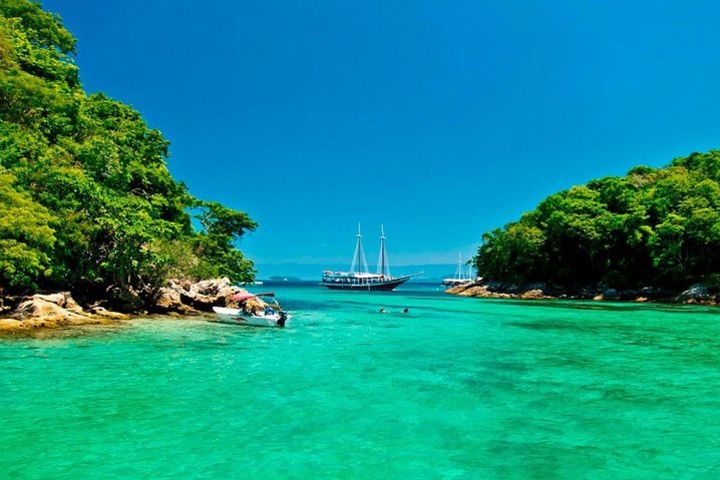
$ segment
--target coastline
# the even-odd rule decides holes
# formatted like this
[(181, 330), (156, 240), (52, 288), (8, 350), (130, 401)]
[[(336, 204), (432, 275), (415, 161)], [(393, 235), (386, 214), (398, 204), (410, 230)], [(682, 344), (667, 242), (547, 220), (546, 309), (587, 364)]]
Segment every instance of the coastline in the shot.
[(448, 288), (445, 293), (453, 295), (477, 298), (512, 299), (523, 300), (551, 300), (555, 299), (572, 300), (616, 301), (642, 303), (649, 302), (656, 303), (701, 305), (712, 306), (720, 305), (720, 293), (701, 283), (697, 283), (682, 291), (673, 291), (657, 287), (649, 286), (638, 289), (617, 289), (601, 286), (564, 287), (541, 282), (517, 283), (488, 280), (481, 280)]
[(25, 296), (0, 296), (0, 336), (30, 335), (41, 330), (63, 329), (97, 325), (119, 325), (126, 321), (141, 318), (180, 318), (191, 317), (196, 318), (211, 315), (213, 306), (234, 307), (233, 296), (247, 291), (232, 284), (226, 277), (192, 282), (188, 281), (172, 280), (165, 286), (150, 294), (146, 294), (130, 291), (123, 297), (123, 301), (119, 302), (111, 296), (107, 299), (101, 299), (88, 304), (82, 305), (75, 300), (70, 292), (39, 293)]

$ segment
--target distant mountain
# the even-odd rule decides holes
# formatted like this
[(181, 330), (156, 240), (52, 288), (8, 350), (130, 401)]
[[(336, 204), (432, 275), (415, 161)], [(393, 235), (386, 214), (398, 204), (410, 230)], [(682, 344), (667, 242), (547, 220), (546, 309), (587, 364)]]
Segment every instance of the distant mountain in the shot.
[[(260, 263), (256, 265), (258, 273), (257, 278), (261, 280), (271, 279), (274, 277), (285, 278), (295, 277), (304, 280), (319, 280), (324, 270), (343, 271), (348, 271), (349, 264), (315, 264), (289, 263), (269, 264), (264, 264)], [(418, 281), (439, 281), (445, 277), (453, 276), (457, 266), (454, 264), (418, 264), (414, 265), (400, 265), (391, 267), (391, 274), (396, 275), (423, 272), (423, 274), (412, 279)]]

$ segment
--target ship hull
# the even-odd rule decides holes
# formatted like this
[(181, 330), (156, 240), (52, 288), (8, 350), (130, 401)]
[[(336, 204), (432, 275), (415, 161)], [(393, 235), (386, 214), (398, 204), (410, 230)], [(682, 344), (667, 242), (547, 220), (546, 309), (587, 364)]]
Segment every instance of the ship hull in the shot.
[(377, 282), (359, 283), (358, 284), (350, 283), (321, 282), (321, 285), (329, 289), (334, 290), (368, 291), (391, 291), (404, 283), (410, 279), (410, 275), (406, 277), (401, 277), (390, 280)]
[(450, 287), (462, 285), (472, 283), (472, 279), (445, 279), (442, 281), (442, 285)]

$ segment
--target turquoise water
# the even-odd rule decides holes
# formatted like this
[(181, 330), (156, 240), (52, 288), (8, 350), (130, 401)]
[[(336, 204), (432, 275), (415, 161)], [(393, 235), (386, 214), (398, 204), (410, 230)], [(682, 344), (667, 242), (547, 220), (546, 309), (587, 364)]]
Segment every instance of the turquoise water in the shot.
[[(295, 313), (288, 329), (260, 329), (220, 325), (194, 320), (138, 320), (120, 328), (86, 330), (57, 338), (0, 340), (0, 477), (7, 478), (651, 478), (718, 478), (720, 461), (720, 318), (714, 309), (620, 304), (497, 301), (448, 297), (430, 287), (408, 285), (402, 292), (383, 294), (331, 292), (312, 286), (283, 286), (276, 289), (286, 307)], [(381, 305), (390, 313), (376, 313)]]

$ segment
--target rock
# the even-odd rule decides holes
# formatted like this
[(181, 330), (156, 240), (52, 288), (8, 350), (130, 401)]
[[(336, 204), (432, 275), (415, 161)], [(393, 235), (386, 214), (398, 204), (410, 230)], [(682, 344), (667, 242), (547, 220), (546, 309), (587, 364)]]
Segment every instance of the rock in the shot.
[[(51, 295), (35, 295), (24, 298), (12, 313), (12, 318), (21, 322), (17, 327), (22, 328), (55, 327), (59, 326), (74, 325), (97, 323), (94, 319), (84, 313), (68, 295), (60, 293)], [(65, 305), (68, 305), (69, 309), (65, 309)]]
[(67, 292), (62, 292), (53, 294), (37, 294), (23, 298), (14, 311), (12, 317), (21, 319), (35, 317), (58, 318), (69, 318), (75, 316), (82, 316), (84, 313), (82, 309)]
[(597, 289), (586, 286), (576, 290), (571, 291), (568, 295), (568, 298), (576, 299), (597, 300), (603, 300), (602, 294), (597, 294)]
[(115, 286), (109, 288), (107, 291), (107, 299), (114, 310), (125, 313), (131, 313), (136, 312), (143, 308), (145, 304), (145, 302), (140, 293), (129, 287), (123, 287)]
[(158, 290), (153, 307), (162, 311), (176, 311), (184, 307), (182, 303), (180, 292), (175, 289), (167, 287), (163, 287)]
[(115, 320), (126, 320), (130, 318), (128, 315), (122, 313), (110, 311), (100, 306), (95, 306), (90, 309), (90, 312), (94, 315), (104, 318)]
[(457, 285), (450, 288), (446, 290), (446, 293), (455, 294), (459, 294), (464, 291), (471, 287), (473, 287), (477, 285), (473, 283), (469, 283), (467, 284)]
[(645, 286), (639, 290), (638, 295), (641, 297), (645, 297), (649, 300), (665, 299), (669, 299), (672, 295), (666, 291), (657, 287)]
[(15, 319), (0, 319), (0, 332), (5, 331), (11, 331), (18, 330), (20, 326), (21, 322)]
[(522, 293), (519, 297), (525, 299), (542, 299), (547, 297), (545, 295), (542, 289), (532, 289)]
[(644, 302), (653, 301), (678, 302), (702, 304), (720, 304), (720, 292), (701, 283), (695, 284), (680, 294), (652, 286), (646, 286), (638, 290), (629, 289), (625, 290), (618, 290), (605, 283), (594, 285), (564, 287), (542, 282), (523, 283), (519, 284), (509, 282), (485, 280), (478, 281), (450, 288), (446, 292), (450, 294), (469, 297), (492, 298), (547, 299), (551, 298), (574, 299), (591, 299), (597, 301), (625, 301)]
[(21, 304), (26, 304), (30, 301), (41, 302), (45, 302), (56, 305), (62, 309), (78, 314), (82, 314), (83, 310), (71, 296), (69, 292), (59, 292), (52, 294), (36, 294), (22, 299)]
[(699, 283), (693, 285), (689, 288), (681, 293), (677, 296), (676, 300), (687, 303), (706, 303), (712, 301), (713, 297), (708, 288), (704, 285)]
[(30, 330), (40, 328), (50, 328), (108, 323), (113, 320), (119, 320), (129, 318), (124, 315), (108, 311), (101, 307), (96, 307), (92, 313), (84, 311), (67, 292), (49, 294), (37, 294), (22, 298), (11, 313), (11, 319), (0, 319), (0, 331)]
[(472, 286), (472, 287), (464, 289), (457, 294), (461, 296), (478, 297), (486, 297), (491, 295), (486, 286)]
[(619, 300), (622, 298), (621, 297), (620, 293), (616, 290), (612, 288), (607, 288), (602, 294), (602, 299), (605, 300)]
[(178, 307), (178, 295), (181, 304), (185, 306), (204, 311), (211, 311), (213, 306), (228, 306), (232, 304), (232, 297), (237, 294), (247, 292), (247, 291), (239, 287), (232, 285), (228, 278), (220, 278), (200, 281), (195, 283), (182, 282), (178, 281), (170, 281), (167, 288), (162, 290), (161, 301), (162, 299), (162, 305), (166, 305), (168, 309), (174, 305)]
[(508, 293), (516, 289), (516, 286), (513, 285), (506, 282), (496, 281), (488, 281), (484, 283), (484, 285), (488, 291), (493, 292), (499, 292)]

